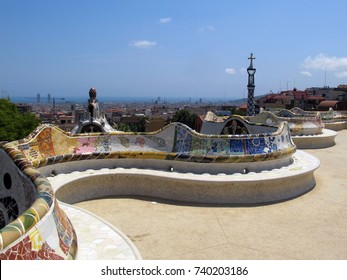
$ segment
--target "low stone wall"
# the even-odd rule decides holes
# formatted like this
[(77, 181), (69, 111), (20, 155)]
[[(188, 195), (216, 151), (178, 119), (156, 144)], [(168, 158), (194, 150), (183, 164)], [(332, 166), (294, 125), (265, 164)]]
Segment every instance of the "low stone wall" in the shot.
[(326, 148), (331, 147), (335, 145), (335, 138), (337, 134), (337, 132), (333, 130), (327, 129), (323, 129), (322, 133), (318, 135), (295, 136), (292, 137), (293, 141), (297, 147), (300, 147), (300, 149), (315, 149)]
[(324, 120), (323, 122), (326, 129), (334, 130), (335, 131), (339, 131), (345, 129), (347, 129), (347, 118), (346, 120), (342, 120), (336, 119), (338, 120)]
[(111, 196), (142, 196), (167, 199), (173, 201), (237, 205), (272, 203), (296, 197), (309, 191), (315, 186), (314, 171), (319, 165), (319, 160), (301, 151), (296, 151), (293, 163), (287, 167), (259, 172), (237, 173), (230, 175), (223, 174), (213, 175), (209, 173), (199, 174), (131, 168), (117, 168), (89, 169), (85, 171), (62, 174), (49, 178), (56, 191), (58, 199), (67, 203), (76, 203), (80, 201)]

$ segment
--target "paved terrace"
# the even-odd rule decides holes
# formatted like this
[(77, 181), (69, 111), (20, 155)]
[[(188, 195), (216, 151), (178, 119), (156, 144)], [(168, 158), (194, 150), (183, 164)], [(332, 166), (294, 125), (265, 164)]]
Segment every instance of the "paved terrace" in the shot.
[(326, 149), (306, 150), (321, 160), (321, 166), (315, 173), (317, 184), (313, 190), (297, 198), (276, 204), (245, 207), (225, 206), (215, 206), (199, 204), (185, 204), (149, 198), (108, 198), (78, 203), (76, 205), (94, 213), (112, 224), (129, 237), (138, 248), (143, 259), (347, 259), (347, 182), (345, 178), (347, 170), (346, 164), (347, 136), (347, 130), (338, 131), (335, 146)]

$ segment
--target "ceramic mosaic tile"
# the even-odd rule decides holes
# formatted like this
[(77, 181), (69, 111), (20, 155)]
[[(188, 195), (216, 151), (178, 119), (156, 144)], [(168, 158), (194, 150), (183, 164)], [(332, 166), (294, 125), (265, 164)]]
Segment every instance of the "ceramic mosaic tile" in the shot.
[(247, 117), (251, 122), (279, 126), (281, 122), (287, 121), (292, 132), (291, 133), (293, 136), (298, 135), (310, 135), (315, 134), (313, 135), (321, 134), (324, 127), (323, 123), (321, 119), (320, 113), (317, 113), (313, 116), (297, 116), (292, 112), (283, 110), (281, 113), (281, 116), (277, 116), (269, 112), (263, 112), (255, 116), (251, 117)]
[[(146, 134), (122, 133), (96, 134), (78, 135), (70, 136), (63, 132), (51, 127), (52, 138), (47, 136), (48, 130), (43, 128), (44, 134), (40, 139), (58, 139), (53, 141), (53, 147), (49, 153), (48, 148), (43, 151), (51, 155), (57, 151), (62, 152), (62, 155), (57, 155), (44, 158), (42, 154), (40, 157), (44, 159), (32, 161), (35, 167), (60, 162), (78, 160), (104, 158), (141, 158), (159, 158), (169, 160), (175, 159), (191, 161), (202, 156), (210, 157), (237, 156), (270, 153), (277, 150), (269, 138), (272, 134), (263, 134), (249, 135), (250, 138), (256, 138), (255, 143), (258, 141), (263, 144), (269, 145), (262, 148), (250, 147), (254, 144), (240, 140), (240, 135), (226, 136), (227, 137), (219, 136), (201, 135), (181, 124), (176, 123), (168, 126), (156, 133)], [(280, 148), (292, 150), (294, 145), (288, 141), (289, 145), (285, 146), (281, 144)], [(38, 137), (31, 137), (31, 142), (36, 143)], [(282, 134), (288, 134), (287, 128), (282, 128)], [(27, 148), (28, 143), (24, 143), (20, 146)], [(167, 153), (166, 158), (163, 153)], [(228, 162), (233, 161), (228, 158)], [(177, 153), (176, 156), (171, 153)]]
[[(0, 229), (0, 259), (67, 259), (74, 258), (77, 248), (76, 234), (70, 221), (54, 199), (54, 193), (49, 181), (38, 172), (35, 167), (71, 161), (94, 159), (122, 158), (141, 159), (154, 159), (193, 162), (201, 164), (210, 163), (214, 164), (272, 160), (293, 154), (296, 148), (291, 140), (288, 125), (281, 123), (277, 132), (273, 133), (242, 135), (202, 135), (182, 124), (174, 123), (155, 133), (91, 133), (72, 136), (51, 125), (43, 125), (25, 139), (1, 145), (2, 150), (12, 159), (18, 169), (22, 172), (27, 181), (24, 185), (32, 186), (33, 194), (27, 210), (17, 210), (18, 201), (12, 197), (1, 194), (0, 199), (0, 205), (4, 206), (5, 211), (1, 210), (2, 215), (0, 221), (6, 225)], [(24, 193), (18, 188), (18, 193)], [(30, 197), (30, 192), (25, 198)]]
[[(6, 221), (6, 225), (0, 229), (0, 259), (64, 259), (73, 258), (77, 247), (75, 234), (71, 224), (64, 213), (54, 214), (59, 210), (54, 210), (57, 205), (53, 203), (53, 190), (47, 180), (36, 170), (31, 165), (23, 156), (21, 150), (9, 143), (1, 145), (0, 153), (4, 161), (4, 150), (17, 166), (14, 170), (7, 170), (11, 176), (12, 187), (8, 186), (15, 198), (7, 198), (1, 193), (2, 205), (7, 205)], [(41, 147), (40, 153), (51, 156), (53, 152), (50, 132), (52, 128), (46, 129), (44, 127), (42, 136), (38, 136), (39, 141), (33, 140), (34, 144), (33, 147)], [(60, 224), (60, 231), (69, 232), (70, 239), (66, 239), (59, 243), (58, 234), (52, 234), (57, 231)], [(1, 168), (11, 168), (11, 161), (7, 160), (8, 165), (1, 165)], [(24, 201), (20, 201), (20, 197), (25, 195)], [(19, 196), (15, 195), (17, 190)], [(26, 208), (22, 209), (23, 204)], [(63, 249), (65, 245), (65, 254)], [(41, 140), (42, 144), (38, 144)]]

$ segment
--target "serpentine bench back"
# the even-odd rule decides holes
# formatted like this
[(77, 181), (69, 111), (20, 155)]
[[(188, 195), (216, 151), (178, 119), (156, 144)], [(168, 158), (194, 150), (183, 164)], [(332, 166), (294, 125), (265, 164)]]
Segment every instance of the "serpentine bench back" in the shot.
[(128, 158), (175, 160), (193, 162), (215, 162), (237, 162), (244, 161), (248, 162), (250, 158), (257, 161), (277, 158), (281, 155), (287, 155), (295, 151), (295, 146), (291, 139), (287, 123), (281, 124), (276, 132), (270, 133), (239, 135), (208, 135), (200, 134), (180, 123), (173, 123), (154, 133), (125, 133), (121, 132), (81, 134), (71, 136), (58, 128), (50, 125), (41, 126), (28, 139), (18, 143), (18, 147), (27, 159), (36, 167), (63, 162), (87, 159)]

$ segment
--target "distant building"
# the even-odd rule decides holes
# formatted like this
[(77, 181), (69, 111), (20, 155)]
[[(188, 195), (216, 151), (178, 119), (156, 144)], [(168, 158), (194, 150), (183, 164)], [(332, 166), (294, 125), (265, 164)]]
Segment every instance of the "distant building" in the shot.
[(120, 122), (124, 124), (131, 125), (136, 125), (140, 123), (141, 122), (141, 118), (143, 118), (143, 116), (137, 116), (133, 115), (135, 116), (122, 116)]
[(326, 87), (328, 86), (322, 87), (315, 87), (307, 88), (306, 91), (310, 94), (314, 96), (321, 96), (325, 98), (327, 100), (336, 100), (340, 101), (347, 102), (347, 85), (340, 85), (337, 87)]
[(70, 132), (75, 126), (74, 120), (74, 116), (70, 115), (62, 115), (58, 116), (58, 126), (62, 129), (68, 132)]
[(159, 117), (155, 117), (148, 120), (146, 120), (145, 125), (145, 132), (152, 132), (157, 131), (161, 129), (165, 126), (165, 122), (163, 118)]
[(293, 90), (289, 90), (283, 91), (277, 94), (273, 93), (268, 94), (257, 99), (257, 103), (259, 107), (268, 110), (290, 109), (294, 107), (298, 107), (305, 110), (316, 110), (320, 102), (326, 100), (326, 97), (319, 95), (313, 95), (311, 91), (305, 90), (297, 90), (295, 87)]
[(105, 111), (105, 115), (107, 119), (110, 123), (120, 123), (122, 116), (125, 115), (126, 111), (124, 109), (114, 108), (112, 109), (106, 109)]
[(27, 112), (32, 112), (32, 106), (28, 104), (24, 103), (19, 103), (17, 104), (16, 105), (16, 106), (18, 110), (21, 114), (23, 114)]
[[(319, 104), (325, 100), (325, 98), (321, 96), (308, 96), (304, 101), (304, 105), (302, 109), (307, 110), (313, 110), (318, 109)], [(295, 106), (298, 107), (300, 106)]]
[(75, 123), (79, 123), (82, 120), (86, 118), (87, 113), (84, 108), (79, 108), (74, 110), (74, 121)]
[(323, 111), (327, 111), (331, 108), (336, 111), (337, 110), (344, 110), (344, 106), (343, 102), (339, 101), (334, 101), (329, 100), (325, 101), (322, 101), (318, 106), (318, 110)]

